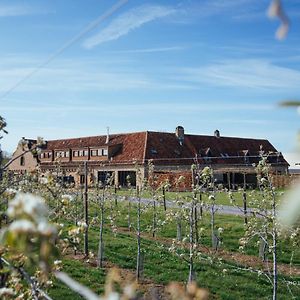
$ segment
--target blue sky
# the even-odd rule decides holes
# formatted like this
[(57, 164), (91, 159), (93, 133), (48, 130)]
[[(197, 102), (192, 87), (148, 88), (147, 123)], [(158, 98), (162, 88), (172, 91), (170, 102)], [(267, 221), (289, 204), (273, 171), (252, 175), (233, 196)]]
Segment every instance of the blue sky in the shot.
[(148, 130), (173, 131), (177, 125), (183, 125), (188, 133), (211, 134), (218, 128), (222, 135), (248, 137), (267, 138), (281, 151), (288, 154), (296, 152), (296, 137), (299, 125), (299, 116), (296, 110), (279, 108), (277, 103), (283, 100), (300, 98), (300, 0), (282, 1), (292, 24), (287, 38), (280, 42), (274, 37), (279, 24), (278, 20), (269, 20), (266, 15), (270, 0), (215, 0), (157, 1), (130, 0), (70, 47), (4, 97), (2, 95), (64, 45), (90, 23), (112, 7), (117, 1), (75, 0), (35, 0), (13, 1), (0, 0), (0, 114), (7, 119), (9, 134), (2, 141), (2, 149), (12, 152), (21, 136), (31, 137), (42, 136), (48, 139), (105, 134), (107, 125), (112, 133)]

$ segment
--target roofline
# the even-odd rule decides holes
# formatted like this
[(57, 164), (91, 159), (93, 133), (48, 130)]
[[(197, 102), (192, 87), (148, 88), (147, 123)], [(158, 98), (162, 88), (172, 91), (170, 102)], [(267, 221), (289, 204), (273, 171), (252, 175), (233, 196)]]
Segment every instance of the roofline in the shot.
[[(185, 134), (185, 136), (190, 137), (207, 137), (214, 138), (219, 139), (228, 138), (239, 139), (250, 140), (254, 140), (269, 141), (268, 139), (249, 137), (227, 136), (221, 136), (217, 138), (213, 135), (209, 135), (191, 134)], [(145, 133), (148, 137), (148, 133), (161, 134), (175, 134), (175, 132), (156, 131), (146, 130), (147, 131), (142, 131), (126, 132), (110, 134), (111, 138), (112, 137), (123, 135), (138, 134)], [(106, 137), (106, 133), (102, 135), (85, 136), (77, 137), (66, 138), (56, 139), (50, 140), (46, 139), (47, 142), (52, 142), (66, 140), (75, 140), (89, 138)]]

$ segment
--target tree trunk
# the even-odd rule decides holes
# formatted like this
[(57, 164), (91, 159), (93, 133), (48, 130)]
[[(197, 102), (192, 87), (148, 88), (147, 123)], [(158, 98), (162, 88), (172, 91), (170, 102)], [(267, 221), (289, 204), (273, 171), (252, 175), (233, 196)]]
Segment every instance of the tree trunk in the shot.
[(200, 217), (202, 220), (203, 216), (203, 210), (202, 197), (202, 193), (200, 189), (199, 196), (200, 210)]
[(277, 270), (277, 232), (275, 220), (276, 220), (276, 200), (275, 195), (273, 189), (272, 191), (273, 205), (272, 209), (273, 225), (272, 235), (273, 241), (272, 254), (273, 252), (273, 300), (276, 300), (277, 298), (277, 288), (278, 284), (277, 279), (278, 281), (277, 275), (278, 277)]
[(114, 191), (115, 203), (116, 208), (118, 206), (118, 202), (117, 189), (116, 184), (114, 187)]
[(140, 227), (141, 209), (141, 201), (140, 194), (138, 189), (137, 187), (138, 198), (138, 202), (137, 221), (137, 254), (136, 273), (136, 278), (138, 282), (139, 282), (141, 275), (141, 236)]
[(88, 228), (89, 224), (88, 215), (88, 171), (87, 162), (85, 162), (84, 165), (85, 187), (84, 185), (84, 212), (86, 227), (85, 225), (84, 240), (84, 251), (85, 257), (88, 257), (89, 253), (88, 236)]
[(189, 251), (189, 272), (188, 281), (189, 283), (195, 280), (194, 267), (193, 259), (194, 251), (194, 234), (193, 230), (194, 228), (194, 224), (193, 215), (194, 217), (193, 204), (190, 209), (189, 228), (190, 226), (189, 239), (190, 244)]
[(264, 239), (262, 237), (260, 240), (259, 255), (259, 256), (262, 260), (264, 262), (266, 261), (266, 257), (267, 245)]
[(198, 218), (197, 203), (195, 203), (194, 206), (194, 224), (195, 238), (195, 242), (197, 243), (199, 242), (199, 238), (198, 223)]
[(156, 211), (156, 200), (153, 200), (153, 213), (152, 228), (152, 236), (155, 237), (156, 233), (156, 218), (157, 220)]
[(277, 279), (277, 237), (276, 228), (273, 232), (273, 300), (276, 300), (277, 298), (277, 284), (278, 286)]
[(97, 261), (98, 267), (102, 268), (103, 267), (104, 249), (103, 235), (104, 225), (104, 197), (102, 200), (100, 211), (101, 209), (100, 224), (99, 240), (98, 251), (98, 257)]
[(166, 199), (165, 188), (164, 186), (162, 192), (163, 190), (163, 200), (164, 210), (166, 211), (167, 210)]
[(128, 199), (128, 230), (130, 233), (131, 229), (131, 202), (129, 197)]
[(215, 229), (215, 216), (214, 205), (212, 202), (211, 207), (211, 234), (212, 244), (212, 248), (215, 248), (216, 244)]
[(175, 218), (177, 219), (177, 240), (180, 241), (182, 240), (182, 229), (181, 218), (179, 217)]
[(247, 212), (247, 201), (246, 186), (246, 175), (244, 172), (243, 176), (244, 174), (244, 179), (243, 194), (243, 202), (244, 218), (244, 224), (248, 225)]

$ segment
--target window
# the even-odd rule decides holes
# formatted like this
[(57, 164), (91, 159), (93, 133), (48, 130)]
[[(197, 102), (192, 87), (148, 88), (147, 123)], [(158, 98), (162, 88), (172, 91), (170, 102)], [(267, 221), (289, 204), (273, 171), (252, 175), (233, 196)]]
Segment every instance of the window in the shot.
[(78, 151), (73, 151), (73, 155), (74, 157), (78, 157), (79, 155)]
[(79, 152), (79, 156), (83, 156), (83, 150), (80, 150)]
[(20, 164), (21, 166), (25, 166), (25, 158), (23, 155), (20, 159)]
[(65, 153), (65, 157), (67, 157), (68, 159), (69, 155), (69, 151), (68, 151), (66, 152)]
[(108, 150), (107, 149), (103, 149), (103, 155), (106, 156), (108, 155)]
[(88, 156), (88, 150), (84, 150), (84, 156)]
[(80, 184), (85, 184), (85, 175), (80, 175)]
[(41, 158), (44, 158), (45, 154), (43, 153), (41, 153)]
[(91, 156), (97, 156), (98, 154), (98, 150), (91, 150)]

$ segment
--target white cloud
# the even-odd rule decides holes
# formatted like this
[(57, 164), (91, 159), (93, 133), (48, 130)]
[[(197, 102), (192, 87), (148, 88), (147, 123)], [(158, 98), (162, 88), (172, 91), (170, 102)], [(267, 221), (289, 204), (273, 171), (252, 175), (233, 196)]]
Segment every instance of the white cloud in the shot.
[(236, 87), (244, 88), (246, 87), (260, 89), (299, 89), (300, 83), (300, 71), (289, 68), (276, 65), (266, 60), (260, 59), (239, 59), (235, 60), (226, 60), (214, 63), (214, 64), (196, 68), (185, 68), (181, 70), (181, 74), (177, 78), (189, 82), (210, 84), (215, 86)]
[(145, 24), (160, 18), (165, 17), (176, 12), (174, 8), (162, 6), (148, 5), (144, 5), (132, 9), (114, 19), (107, 27), (102, 30), (97, 34), (89, 38), (84, 41), (83, 46), (88, 49), (92, 48), (98, 45), (109, 41), (116, 40), (134, 30), (140, 27)]
[(259, 11), (262, 5), (263, 0), (205, 0), (201, 1), (194, 1), (189, 7), (185, 8), (187, 14), (203, 18), (209, 17), (216, 16), (228, 17), (228, 15), (232, 15), (233, 17), (242, 13), (249, 13), (255, 11)]
[(36, 8), (34, 8), (24, 5), (14, 5), (0, 4), (0, 17), (11, 17), (29, 15), (39, 13), (43, 13), (40, 9)]

